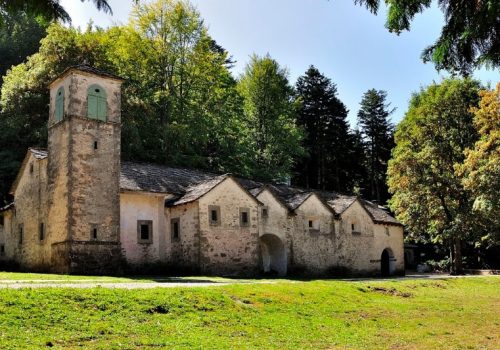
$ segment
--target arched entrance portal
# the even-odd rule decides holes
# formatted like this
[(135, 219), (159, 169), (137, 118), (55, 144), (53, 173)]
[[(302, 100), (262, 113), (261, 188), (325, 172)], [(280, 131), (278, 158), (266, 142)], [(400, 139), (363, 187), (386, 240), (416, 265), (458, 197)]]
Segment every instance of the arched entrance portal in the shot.
[(273, 234), (265, 234), (260, 237), (261, 265), (261, 270), (266, 274), (275, 274), (279, 276), (285, 276), (287, 272), (287, 263), (286, 252), (285, 247), (281, 239), (277, 236)]
[(387, 248), (383, 250), (381, 257), (381, 275), (384, 277), (391, 276), (394, 272), (395, 268), (394, 263), (394, 257), (391, 248)]

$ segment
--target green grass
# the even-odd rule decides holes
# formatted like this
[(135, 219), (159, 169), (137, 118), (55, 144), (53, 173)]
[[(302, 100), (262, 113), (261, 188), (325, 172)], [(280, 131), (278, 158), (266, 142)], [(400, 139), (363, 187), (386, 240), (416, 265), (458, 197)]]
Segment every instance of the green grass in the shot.
[(116, 277), (110, 276), (96, 276), (74, 275), (39, 273), (5, 272), (0, 272), (0, 284), (13, 282), (28, 283), (85, 283), (89, 282), (104, 283), (127, 283), (162, 282), (173, 282), (177, 281), (184, 282), (240, 282), (249, 282), (253, 280), (239, 279), (241, 280), (219, 277), (205, 277), (201, 276), (181, 277), (147, 276)]
[(139, 290), (49, 288), (13, 290), (0, 288), (0, 349), (36, 349), (51, 345), (58, 348), (137, 349), (159, 348), (200, 349), (498, 349), (500, 342), (500, 277), (481, 277), (439, 280), (416, 280), (349, 282), (340, 281), (280, 282), (273, 284), (242, 284), (203, 288), (183, 288)]

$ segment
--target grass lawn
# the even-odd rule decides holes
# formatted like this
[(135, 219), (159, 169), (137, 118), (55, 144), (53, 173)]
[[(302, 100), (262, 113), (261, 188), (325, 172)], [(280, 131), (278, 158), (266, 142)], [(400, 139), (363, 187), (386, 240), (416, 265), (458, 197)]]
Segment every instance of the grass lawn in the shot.
[(144, 290), (47, 288), (37, 289), (0, 289), (0, 349), (36, 349), (48, 346), (59, 348), (135, 349), (160, 348), (199, 349), (474, 349), (500, 349), (500, 277), (479, 277), (440, 280), (416, 280), (348, 282), (343, 281), (279, 282), (272, 284), (241, 284), (218, 287), (157, 289)]

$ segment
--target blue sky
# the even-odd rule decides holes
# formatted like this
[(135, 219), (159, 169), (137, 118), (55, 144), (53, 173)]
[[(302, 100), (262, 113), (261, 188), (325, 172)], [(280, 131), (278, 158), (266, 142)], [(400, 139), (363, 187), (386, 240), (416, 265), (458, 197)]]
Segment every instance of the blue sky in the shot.
[[(446, 73), (436, 71), (432, 64), (424, 64), (420, 58), (421, 51), (438, 37), (443, 21), (442, 13), (435, 7), (416, 17), (410, 31), (397, 35), (389, 33), (384, 26), (386, 9), (382, 8), (377, 17), (364, 8), (354, 5), (354, 0), (190, 0), (197, 8), (209, 29), (211, 36), (230, 53), (237, 62), (233, 72), (236, 76), (241, 73), (251, 54), (263, 55), (268, 53), (282, 65), (289, 69), (291, 84), (312, 64), (337, 84), (339, 98), (348, 106), (350, 126), (355, 126), (357, 113), (362, 94), (371, 87), (388, 91), (388, 101), (397, 109), (391, 119), (396, 123), (403, 117), (412, 93), (434, 81), (439, 82)], [(114, 12), (113, 16), (98, 12), (91, 3), (72, 0), (61, 0), (62, 4), (73, 18), (73, 25), (84, 28), (90, 19), (97, 25), (104, 27), (117, 23), (126, 23), (132, 4), (132, 0), (108, 0)], [(494, 84), (500, 80), (500, 71), (483, 69), (475, 72), (475, 77), (486, 83)]]

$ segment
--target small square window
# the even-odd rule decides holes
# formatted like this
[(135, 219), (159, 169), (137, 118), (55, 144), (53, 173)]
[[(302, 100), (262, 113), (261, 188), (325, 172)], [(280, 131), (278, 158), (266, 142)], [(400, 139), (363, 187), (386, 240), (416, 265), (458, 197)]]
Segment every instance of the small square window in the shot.
[(269, 215), (269, 211), (268, 207), (263, 207), (262, 210), (262, 217), (263, 219), (267, 219)]
[(42, 241), (45, 239), (45, 230), (44, 223), (40, 223), (39, 228), (39, 240)]
[(138, 243), (152, 243), (152, 228), (153, 224), (151, 220), (138, 220), (137, 224), (138, 236)]
[(178, 218), (175, 218), (171, 219), (171, 234), (172, 240), (179, 240), (180, 238), (180, 219)]
[(240, 226), (244, 227), (248, 227), (250, 224), (250, 216), (249, 209), (247, 208), (240, 208)]
[(218, 206), (210, 206), (208, 207), (209, 213), (209, 221), (210, 225), (220, 225), (220, 207)]

